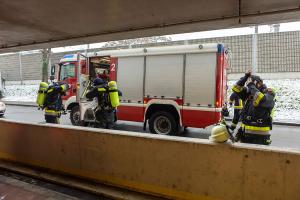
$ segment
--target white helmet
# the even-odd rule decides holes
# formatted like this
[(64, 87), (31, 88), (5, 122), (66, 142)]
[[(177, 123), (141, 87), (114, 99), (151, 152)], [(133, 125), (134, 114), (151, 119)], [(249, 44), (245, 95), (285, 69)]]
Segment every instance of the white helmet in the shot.
[(226, 142), (229, 138), (229, 134), (225, 125), (221, 124), (214, 126), (211, 131), (211, 136), (209, 137), (210, 141), (220, 143)]

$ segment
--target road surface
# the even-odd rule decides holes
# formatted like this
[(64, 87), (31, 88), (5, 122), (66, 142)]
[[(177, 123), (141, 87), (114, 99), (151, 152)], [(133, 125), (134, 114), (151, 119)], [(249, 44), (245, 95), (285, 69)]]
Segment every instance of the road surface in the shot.
[[(288, 126), (274, 125), (272, 133), (272, 146), (284, 147), (300, 149), (300, 128), (293, 126)], [(18, 121), (22, 121), (34, 123), (45, 123), (44, 118), (43, 111), (39, 111), (36, 107), (16, 106), (7, 105), (7, 109), (5, 114), (5, 118), (14, 120)], [(197, 138), (208, 139), (210, 132), (210, 127), (205, 129), (189, 128), (184, 132), (179, 135), (182, 137), (188, 137)], [(138, 132), (143, 132), (142, 123), (122, 121), (119, 121), (114, 129), (122, 130)], [(64, 115), (61, 119), (61, 123), (65, 125), (71, 125), (70, 118), (69, 120), (69, 115)], [(148, 130), (144, 134), (150, 134)]]

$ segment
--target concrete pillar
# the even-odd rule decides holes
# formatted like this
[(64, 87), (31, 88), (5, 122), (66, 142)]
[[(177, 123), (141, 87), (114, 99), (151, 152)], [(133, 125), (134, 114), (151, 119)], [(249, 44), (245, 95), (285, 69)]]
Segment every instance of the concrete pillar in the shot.
[(19, 72), (21, 85), (23, 85), (23, 73), (22, 75), (23, 72), (22, 67), (23, 69), (22, 64), (22, 55), (20, 51), (19, 53)]
[(85, 55), (87, 58), (88, 51), (90, 46), (89, 45), (88, 43), (85, 50)]
[(76, 100), (78, 102), (80, 102), (81, 95), (83, 91), (83, 88), (81, 78), (81, 66), (80, 62), (81, 58), (80, 60), (81, 56), (79, 51), (77, 54), (77, 87), (76, 85), (77, 89)]
[(47, 49), (43, 49), (42, 52), (42, 81), (44, 82), (48, 82), (48, 71), (49, 61), (50, 53), (51, 49), (49, 48)]
[(256, 74), (257, 70), (257, 38), (258, 30), (258, 26), (255, 26), (255, 31), (253, 35), (252, 36), (252, 73), (255, 74)]

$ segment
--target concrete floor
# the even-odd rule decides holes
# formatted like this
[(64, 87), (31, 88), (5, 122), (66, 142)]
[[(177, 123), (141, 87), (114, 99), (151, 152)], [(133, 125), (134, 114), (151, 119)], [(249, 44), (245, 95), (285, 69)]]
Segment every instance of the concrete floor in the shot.
[(18, 174), (10, 173), (0, 170), (0, 199), (3, 200), (102, 200), (106, 200), (104, 198), (91, 194), (70, 188), (65, 187), (58, 185), (23, 176)]

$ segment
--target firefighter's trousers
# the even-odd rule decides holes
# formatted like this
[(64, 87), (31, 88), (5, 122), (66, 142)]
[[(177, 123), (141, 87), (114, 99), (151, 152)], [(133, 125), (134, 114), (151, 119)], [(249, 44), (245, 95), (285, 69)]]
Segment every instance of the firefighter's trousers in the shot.
[(236, 136), (236, 140), (240, 140), (240, 142), (245, 143), (257, 144), (266, 145), (270, 145), (271, 143), (270, 135), (269, 134), (265, 135), (255, 134), (251, 133), (247, 133), (241, 128), (240, 128), (237, 133)]
[(60, 122), (60, 116), (61, 116), (59, 111), (52, 110), (46, 109), (45, 112), (45, 117), (46, 123), (50, 123), (59, 124)]

